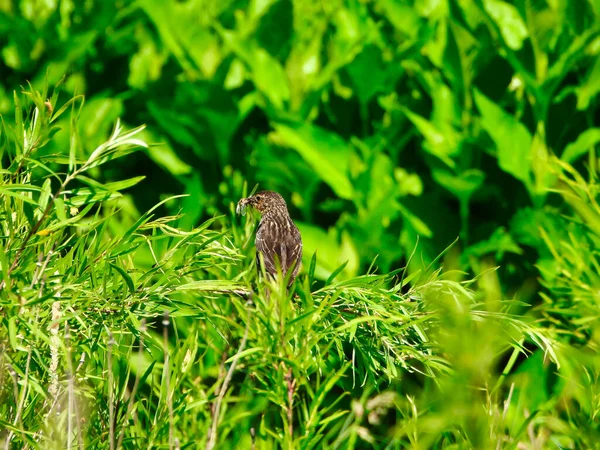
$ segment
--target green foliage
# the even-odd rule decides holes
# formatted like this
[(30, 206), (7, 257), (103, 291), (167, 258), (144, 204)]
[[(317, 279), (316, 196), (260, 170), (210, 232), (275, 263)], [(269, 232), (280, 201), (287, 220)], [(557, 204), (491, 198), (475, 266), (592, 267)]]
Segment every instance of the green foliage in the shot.
[[(130, 162), (101, 174), (107, 181), (135, 175), (151, 175), (150, 185), (135, 190), (137, 205), (147, 209), (165, 194), (190, 193), (195, 201), (166, 205), (172, 215), (183, 211), (187, 229), (216, 213), (225, 213), (239, 187), (230, 180), (243, 174), (248, 181), (283, 192), (307, 228), (315, 224), (326, 230), (330, 252), (344, 248), (344, 278), (361, 273), (376, 259), (383, 272), (402, 266), (419, 240), (418, 258), (412, 259), (411, 272), (426, 266), (460, 234), (463, 249), (485, 242), (497, 227), (506, 227), (524, 206), (544, 206), (547, 189), (554, 187), (548, 160), (554, 152), (570, 162), (598, 143), (593, 131), (586, 129), (596, 115), (600, 27), (596, 2), (544, 2), (491, 0), (418, 2), (380, 0), (318, 3), (284, 0), (259, 2), (159, 1), (135, 2), (64, 2), (39, 5), (32, 1), (4, 5), (2, 61), (7, 69), (0, 92), (0, 113), (10, 111), (12, 90), (28, 78), (40, 89), (46, 78), (53, 86), (66, 71), (65, 89), (72, 94), (87, 93), (88, 105), (80, 122), (80, 145), (90, 153), (119, 116), (150, 126), (143, 138), (156, 144)], [(62, 138), (51, 141), (47, 152), (57, 152), (67, 144)], [(319, 269), (319, 278), (326, 279), (336, 264)], [(309, 256), (322, 242), (309, 236)], [(508, 282), (507, 292), (521, 288)], [(462, 269), (478, 269), (470, 262)]]
[[(540, 402), (549, 403), (547, 395), (534, 404), (526, 393), (517, 408), (510, 408), (512, 395), (531, 389), (531, 378), (510, 375), (518, 356), (535, 349), (535, 361), (525, 374), (546, 373), (540, 365), (559, 364), (560, 344), (551, 332), (530, 318), (511, 315), (515, 302), (480, 300), (466, 285), (447, 279), (439, 271), (409, 287), (404, 273), (371, 274), (335, 282), (344, 265), (334, 272), (322, 287), (315, 290), (316, 258), (294, 297), (281, 281), (265, 286), (260, 282), (252, 295), (255, 258), (245, 257), (253, 228), (250, 220), (243, 225), (219, 216), (188, 232), (174, 226), (178, 217), (156, 217), (157, 205), (138, 217), (128, 217), (128, 205), (119, 192), (141, 182), (139, 178), (103, 184), (85, 174), (147, 145), (138, 138), (143, 126), (126, 132), (117, 121), (114, 131), (87, 158), (80, 158), (81, 149), (71, 147), (68, 157), (42, 152), (55, 120), (69, 108), (50, 113), (40, 94), (32, 90), (17, 98), (16, 122), (21, 128), (4, 148), (9, 164), (2, 171), (2, 283), (0, 310), (3, 314), (0, 392), (0, 419), (3, 444), (33, 447), (200, 446), (212, 440), (220, 447), (248, 447), (252, 442), (290, 448), (353, 447), (360, 441), (380, 445), (424, 446), (460, 443), (479, 448), (516, 443), (523, 439), (534, 410), (544, 420), (561, 421), (551, 410), (544, 414)], [(575, 440), (564, 423), (558, 438), (569, 445), (589, 438), (585, 434)], [(77, 142), (77, 113), (73, 112), (70, 142)], [(494, 370), (504, 356), (511, 355), (501, 375)], [(598, 405), (591, 403), (585, 413), (591, 414)], [(65, 103), (75, 111), (75, 101)]]
[[(599, 440), (598, 293), (600, 217), (597, 176), (600, 10), (599, 1), (407, 0), (361, 0), (318, 2), (291, 0), (87, 2), (0, 2), (0, 216), (0, 440), (19, 447), (110, 446), (201, 446), (215, 425), (219, 446), (249, 447), (253, 430), (261, 447), (344, 447), (593, 448)], [(269, 299), (255, 282), (251, 256), (253, 223), (233, 217), (233, 204), (256, 183), (284, 194), (305, 240), (304, 274), (292, 299), (275, 287)], [(254, 288), (251, 305), (239, 296)], [(219, 393), (231, 368), (232, 379), (220, 397)]]

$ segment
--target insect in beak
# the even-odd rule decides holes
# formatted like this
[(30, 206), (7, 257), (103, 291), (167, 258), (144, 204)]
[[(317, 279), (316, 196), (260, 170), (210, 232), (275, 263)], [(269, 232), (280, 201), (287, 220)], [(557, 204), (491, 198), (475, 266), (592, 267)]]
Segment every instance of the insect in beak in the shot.
[(243, 198), (237, 203), (236, 210), (236, 214), (240, 215), (245, 216), (246, 212), (247, 205), (249, 200), (248, 198)]

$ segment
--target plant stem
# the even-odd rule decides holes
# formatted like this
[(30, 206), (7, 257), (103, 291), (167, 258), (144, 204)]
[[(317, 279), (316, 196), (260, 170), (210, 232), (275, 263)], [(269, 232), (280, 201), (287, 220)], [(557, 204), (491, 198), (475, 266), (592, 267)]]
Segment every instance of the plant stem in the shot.
[(205, 449), (210, 450), (214, 449), (217, 441), (217, 430), (221, 406), (223, 399), (236, 367), (241, 353), (242, 353), (246, 345), (248, 336), (251, 314), (250, 306), (253, 303), (249, 300), (246, 304), (248, 315), (244, 334), (238, 350), (233, 359), (220, 390), (214, 407), (211, 428), (210, 427), (207, 443)]

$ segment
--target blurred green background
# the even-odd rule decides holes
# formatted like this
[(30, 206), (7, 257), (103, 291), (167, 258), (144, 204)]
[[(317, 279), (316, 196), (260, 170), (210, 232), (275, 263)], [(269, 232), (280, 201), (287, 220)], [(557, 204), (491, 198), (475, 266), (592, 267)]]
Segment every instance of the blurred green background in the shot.
[[(346, 260), (345, 277), (363, 272), (374, 261), (383, 273), (403, 266), (416, 247), (411, 269), (426, 267), (459, 236), (459, 241), (447, 257), (446, 266), (477, 273), (499, 264), (503, 294), (529, 297), (540, 271), (534, 266), (549, 254), (538, 227), (562, 228), (558, 214), (564, 212), (560, 196), (551, 192), (558, 180), (551, 155), (596, 170), (594, 146), (600, 139), (600, 130), (592, 128), (597, 120), (600, 79), (599, 0), (518, 0), (511, 3), (498, 0), (229, 1), (213, 0), (112, 2), (96, 1), (0, 0), (0, 114), (10, 123), (13, 91), (29, 81), (40, 89), (46, 78), (52, 87), (65, 75), (63, 100), (76, 93), (87, 96), (81, 123), (81, 143), (88, 153), (105, 139), (118, 116), (131, 125), (148, 124), (145, 138), (156, 145), (99, 174), (107, 180), (146, 174), (147, 179), (129, 192), (138, 210), (146, 210), (163, 196), (182, 192), (191, 196), (174, 207), (186, 214), (181, 225), (188, 227), (229, 208), (240, 197), (243, 182), (283, 193), (304, 236), (308, 259), (316, 248), (322, 257), (316, 275), (324, 277)], [(68, 143), (68, 135), (59, 133), (46, 152), (60, 152)]]

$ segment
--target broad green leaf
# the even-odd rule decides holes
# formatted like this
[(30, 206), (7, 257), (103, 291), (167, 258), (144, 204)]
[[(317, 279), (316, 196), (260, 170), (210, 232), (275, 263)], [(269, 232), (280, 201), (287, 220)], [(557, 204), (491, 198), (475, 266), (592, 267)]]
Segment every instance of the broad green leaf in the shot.
[(180, 221), (179, 227), (185, 229), (192, 229), (202, 215), (204, 209), (204, 205), (201, 200), (207, 198), (201, 178), (196, 172), (190, 176), (183, 178), (182, 176), (182, 180), (185, 186), (185, 193), (188, 195), (182, 201), (181, 205), (177, 205), (177, 208), (181, 210), (183, 216)]
[(599, 143), (600, 143), (600, 128), (590, 128), (582, 133), (577, 137), (576, 141), (566, 146), (561, 156), (561, 160), (568, 163), (572, 163), (582, 156), (589, 152), (589, 150)]
[(379, 0), (377, 3), (378, 7), (384, 12), (386, 17), (395, 28), (412, 39), (416, 38), (419, 31), (420, 18), (416, 10), (408, 4), (394, 0)]
[(509, 48), (516, 51), (521, 49), (524, 41), (528, 35), (527, 28), (519, 13), (518, 9), (513, 5), (507, 2), (499, 0), (485, 0), (485, 8), (490, 15), (497, 23), (504, 39)]
[(498, 162), (501, 169), (519, 179), (529, 188), (531, 181), (531, 166), (532, 162), (531, 155), (532, 136), (526, 127), (482, 94), (477, 89), (474, 93), (474, 99), (481, 116), (481, 125), (490, 136), (496, 145)]
[(264, 95), (268, 97), (275, 107), (280, 109), (283, 108), (285, 102), (289, 100), (290, 93), (286, 75), (280, 63), (270, 55), (264, 49), (257, 49), (254, 53), (251, 67), (253, 80), (257, 87)]
[(276, 123), (274, 124), (276, 140), (283, 145), (295, 149), (320, 177), (323, 181), (327, 183), (339, 197), (346, 199), (353, 199), (353, 187), (348, 177), (350, 150), (349, 145), (336, 134), (310, 124), (291, 126)]
[(335, 230), (331, 229), (327, 232), (316, 226), (299, 222), (297, 225), (301, 233), (303, 242), (303, 265), (312, 267), (311, 256), (316, 253), (316, 261), (314, 264), (314, 274), (316, 278), (323, 280), (328, 279), (342, 264), (346, 264), (340, 275), (340, 279), (345, 279), (356, 274), (359, 266), (359, 258), (357, 250), (346, 233), (342, 233), (341, 240), (341, 244)]
[(577, 96), (577, 110), (586, 110), (591, 102), (600, 92), (600, 57), (596, 53), (594, 65), (588, 70), (588, 73), (584, 82), (574, 88), (575, 93)]
[(479, 242), (468, 247), (466, 254), (480, 257), (493, 252), (498, 260), (502, 259), (505, 253), (512, 253), (520, 255), (523, 254), (523, 251), (514, 240), (512, 236), (503, 228), (497, 228), (487, 240)]
[(543, 128), (537, 131), (533, 137), (530, 153), (531, 153), (532, 163), (532, 170), (534, 175), (535, 185), (535, 192), (537, 195), (537, 199), (543, 198), (547, 193), (549, 188), (551, 188), (556, 183), (556, 175), (553, 170), (549, 151), (545, 141), (545, 133)]
[(420, 196), (423, 191), (423, 183), (421, 179), (417, 174), (413, 173), (409, 173), (404, 169), (400, 167), (394, 167), (394, 178), (397, 183), (398, 187), (398, 193), (402, 196), (409, 195), (416, 196)]
[[(186, 7), (175, 2), (165, 2), (158, 0), (144, 0), (140, 2), (140, 6), (151, 20), (160, 35), (162, 44), (169, 49), (171, 53), (185, 71), (192, 71), (193, 67), (186, 55), (186, 43), (185, 34), (192, 32), (189, 19), (189, 12)], [(187, 26), (182, 26), (182, 23), (187, 23)]]
[(470, 169), (458, 175), (454, 175), (449, 171), (442, 169), (434, 169), (432, 175), (435, 181), (454, 194), (457, 198), (468, 199), (472, 194), (474, 192), (481, 187), (485, 178), (485, 174), (481, 171), (476, 169)]
[(239, 58), (245, 63), (249, 70), (249, 74), (258, 90), (278, 109), (282, 109), (284, 105), (290, 98), (290, 91), (286, 74), (281, 64), (265, 50), (249, 43), (243, 40), (237, 35), (231, 32), (218, 28), (223, 39), (238, 58)]
[(413, 124), (426, 141), (424, 147), (429, 152), (437, 157), (449, 167), (454, 167), (455, 163), (450, 157), (457, 150), (451, 146), (446, 137), (433, 123), (419, 115), (412, 112), (404, 107), (399, 107)]
[(158, 165), (174, 176), (179, 176), (188, 174), (193, 171), (193, 168), (182, 160), (177, 154), (166, 142), (159, 146), (150, 146), (147, 150), (149, 157)]
[(366, 105), (377, 93), (387, 93), (390, 85), (394, 85), (401, 73), (402, 69), (402, 65), (391, 65), (386, 61), (384, 61), (379, 48), (374, 45), (367, 45), (346, 68), (347, 71), (353, 83), (353, 89), (361, 102)]
[(406, 207), (399, 203), (397, 207), (398, 207), (404, 220), (408, 221), (418, 235), (429, 238), (433, 236), (433, 232), (431, 230), (424, 221), (414, 214)]

